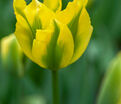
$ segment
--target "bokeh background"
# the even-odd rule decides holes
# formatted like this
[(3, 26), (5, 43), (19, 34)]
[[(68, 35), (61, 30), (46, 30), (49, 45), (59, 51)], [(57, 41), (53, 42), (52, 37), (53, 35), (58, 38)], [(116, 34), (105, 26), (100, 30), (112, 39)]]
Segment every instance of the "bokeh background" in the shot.
[[(121, 0), (89, 0), (89, 2), (87, 8), (91, 18), (92, 24), (94, 28), (94, 31), (89, 45), (86, 51), (83, 55), (77, 62), (66, 68), (59, 71), (60, 90), (61, 100), (61, 104), (96, 104), (96, 101), (99, 93), (100, 87), (106, 71), (111, 61), (117, 54), (121, 49)], [(22, 63), (23, 67), (20, 69), (22, 73), (22, 75), (20, 75), (20, 71), (11, 63), (12, 59), (13, 58), (9, 57), (9, 62), (7, 66), (3, 67), (2, 63), (1, 54), (0, 55), (0, 104), (51, 104), (52, 100), (51, 101), (52, 96), (51, 83), (51, 71), (40, 68), (39, 66), (30, 61), (27, 57), (23, 55)], [(15, 31), (15, 25), (16, 21), (13, 10), (13, 6), (12, 5), (13, 1), (11, 0), (0, 0), (0, 41), (3, 37), (7, 36)], [(70, 0), (63, 0), (63, 9), (64, 9), (69, 1)], [(30, 3), (31, 0), (26, 1)]]

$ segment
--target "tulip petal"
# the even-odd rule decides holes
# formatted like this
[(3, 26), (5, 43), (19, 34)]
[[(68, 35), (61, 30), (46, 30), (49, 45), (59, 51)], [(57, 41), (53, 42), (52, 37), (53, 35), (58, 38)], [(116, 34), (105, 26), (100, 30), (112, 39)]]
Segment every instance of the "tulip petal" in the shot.
[[(32, 0), (32, 2), (26, 7), (24, 11), (25, 11), (26, 16), (31, 26), (33, 27), (34, 22), (36, 19), (36, 22), (37, 26), (35, 27), (40, 27), (35, 29), (47, 28), (46, 27), (49, 23), (51, 18), (52, 19), (54, 15), (54, 12), (49, 9), (43, 4), (37, 0)], [(34, 34), (35, 36), (35, 33)]]
[(88, 2), (88, 0), (83, 0), (84, 2), (85, 7), (86, 6)]
[[(46, 16), (47, 14), (49, 15), (49, 9), (41, 3), (40, 2), (36, 0), (32, 0), (32, 2), (28, 5), (26, 7), (25, 3), (26, 4), (24, 0), (14, 0), (14, 7), (17, 20), (16, 29), (15, 34), (19, 42), (25, 53), (28, 57), (32, 59), (32, 54), (31, 56), (32, 49), (33, 39), (35, 38), (36, 32), (37, 29), (41, 29), (42, 27), (42, 25), (43, 21), (41, 24), (41, 19), (45, 16), (43, 13), (43, 16), (41, 16), (40, 11), (43, 11), (44, 14), (46, 11)], [(25, 6), (21, 7), (21, 5), (23, 5)], [(20, 6), (19, 3), (21, 4)], [(15, 8), (20, 8), (18, 9)], [(49, 18), (49, 16), (47, 17)], [(49, 21), (49, 19), (47, 20)]]
[(88, 44), (90, 40), (93, 29), (93, 27), (92, 27), (90, 22), (90, 18), (85, 8), (84, 7), (80, 16), (78, 25), (77, 30), (77, 34), (76, 34), (74, 42), (75, 42), (74, 45), (75, 45), (74, 50), (74, 55), (72, 59), (72, 63), (78, 59), (83, 53), (87, 47)]
[(56, 21), (52, 22), (48, 29), (42, 30), (38, 30), (36, 36), (36, 38), (33, 43), (33, 47), (32, 52), (33, 56), (37, 61), (38, 59), (38, 64), (44, 68), (47, 68), (52, 70), (56, 70), (67, 66), (71, 60), (72, 56), (73, 56), (74, 46), (73, 39), (71, 33), (66, 25), (61, 24)]
[(62, 8), (62, 0), (52, 0), (54, 1), (50, 0), (44, 0), (44, 3), (47, 7), (56, 12), (56, 11), (60, 11)]
[[(22, 9), (20, 8), (19, 10), (17, 9), (15, 9), (15, 11), (17, 10), (16, 15), (16, 17), (17, 19), (17, 15), (21, 15), (26, 21), (33, 34), (33, 40), (35, 37), (36, 33), (36, 29), (38, 29), (45, 28), (48, 23), (49, 23), (51, 18), (52, 18), (54, 13), (50, 10), (44, 5), (40, 2), (37, 0), (32, 0), (32, 2), (26, 6), (24, 7), (26, 8)], [(13, 7), (17, 7), (16, 4), (18, 3), (14, 3), (15, 6)], [(19, 21), (19, 19), (16, 20)]]
[(66, 9), (61, 12), (60, 12), (56, 14), (56, 18), (63, 23), (67, 24), (69, 28), (72, 33), (72, 34), (74, 41), (74, 55), (72, 59), (72, 64), (75, 61), (82, 55), (86, 48), (89, 42), (92, 32), (93, 29), (90, 23), (90, 18), (85, 8), (86, 4), (87, 4), (87, 0), (74, 0), (74, 1), (69, 3)]
[(46, 28), (48, 25), (49, 23), (50, 25), (50, 22), (53, 18), (55, 14), (52, 10), (48, 9), (45, 5), (42, 5), (40, 10), (39, 11), (39, 17), (41, 20), (42, 24), (42, 28)]
[(39, 9), (41, 8), (42, 3), (41, 3), (37, 0), (32, 0), (32, 2), (26, 6), (25, 10), (24, 8), (24, 12), (25, 14), (27, 19), (31, 25), (32, 25), (36, 16), (38, 16)]
[[(34, 33), (32, 27), (30, 23), (32, 22), (27, 20), (29, 19), (26, 17), (28, 17), (27, 10), (29, 6), (26, 6), (26, 2), (23, 0), (14, 0), (14, 8), (17, 20), (16, 27), (15, 35), (16, 35), (18, 42), (19, 40), (20, 45), (24, 51), (27, 56), (31, 59), (32, 59), (31, 51), (33, 39), (34, 39)], [(32, 1), (31, 5), (35, 2), (33, 1)]]
[(86, 6), (88, 2), (88, 0), (75, 0), (73, 1), (78, 2), (82, 1), (83, 2), (83, 6)]
[(66, 8), (65, 10), (64, 8), (64, 10), (57, 13), (56, 14), (56, 18), (60, 21), (65, 24), (69, 24), (76, 16), (82, 7), (82, 1), (81, 0), (77, 2), (77, 1), (74, 0), (73, 2), (69, 2)]
[(24, 13), (26, 17), (26, 21), (28, 22), (28, 26), (29, 26), (31, 30), (33, 35), (33, 40), (35, 37), (36, 33), (36, 29), (41, 29), (42, 27), (41, 21), (39, 17), (39, 11), (41, 7), (42, 3), (41, 3), (37, 0), (32, 0), (32, 1), (29, 5), (28, 4), (24, 10)]
[(74, 41), (75, 41), (75, 38), (77, 33), (79, 18), (82, 10), (83, 4), (84, 3), (80, 0), (74, 0), (73, 2), (69, 2), (69, 3), (66, 9), (63, 11), (59, 13), (58, 13), (56, 18), (63, 23), (67, 24), (72, 33)]
[(73, 38), (71, 32), (67, 26), (65, 25), (61, 25), (60, 28), (61, 31), (60, 32), (57, 44), (58, 48), (57, 46), (57, 54), (56, 52), (57, 55), (55, 56), (59, 56), (59, 52), (62, 53), (60, 63), (60, 67), (59, 68), (67, 67), (69, 65), (73, 55), (74, 49), (74, 43)]
[(26, 2), (23, 0), (14, 0), (13, 5), (15, 11), (15, 15), (18, 11), (19, 13), (23, 12), (23, 11), (26, 6)]
[(19, 15), (17, 15), (17, 19), (18, 17), (19, 21), (17, 21), (16, 25), (16, 29), (15, 34), (18, 41), (21, 47), (27, 56), (31, 59), (32, 59), (31, 56), (31, 51), (33, 38), (32, 37), (32, 33), (29, 27), (28, 26), (28, 25), (25, 19)]

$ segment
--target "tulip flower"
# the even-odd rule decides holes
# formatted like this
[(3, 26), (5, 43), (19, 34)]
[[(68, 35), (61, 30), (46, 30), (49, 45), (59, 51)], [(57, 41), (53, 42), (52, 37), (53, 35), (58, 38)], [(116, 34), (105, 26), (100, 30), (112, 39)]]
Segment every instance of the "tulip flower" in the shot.
[[(52, 70), (53, 74), (53, 83), (54, 85), (53, 90), (56, 90), (54, 93), (55, 98), (57, 94), (57, 74), (56, 71), (69, 65), (73, 63), (80, 58), (86, 49), (88, 44), (90, 40), (93, 29), (91, 25), (90, 18), (88, 13), (86, 9), (86, 7), (88, 0), (72, 0), (74, 1), (68, 3), (67, 7), (63, 10), (62, 9), (62, 0), (43, 0), (43, 4), (37, 0), (32, 0), (32, 1), (28, 6), (24, 0), (14, 0), (13, 4), (16, 17), (17, 20), (15, 34), (18, 41), (25, 54), (34, 62), (43, 68)], [(55, 104), (57, 104), (57, 97), (56, 99)]]
[(62, 10), (62, 1), (60, 0), (54, 0), (53, 2), (50, 0), (46, 0), (42, 3), (36, 0), (32, 0), (32, 1), (28, 6), (24, 0), (14, 0), (14, 7), (15, 13), (17, 20), (15, 34), (19, 43), (23, 50), (26, 55), (34, 62), (46, 69), (57, 70), (66, 67), (74, 62), (80, 58), (80, 57), (84, 52), (89, 42), (92, 32), (93, 29), (90, 22), (90, 18), (87, 11), (85, 7), (87, 3), (87, 0), (74, 0), (73, 2), (69, 2), (66, 8), (67, 9)]

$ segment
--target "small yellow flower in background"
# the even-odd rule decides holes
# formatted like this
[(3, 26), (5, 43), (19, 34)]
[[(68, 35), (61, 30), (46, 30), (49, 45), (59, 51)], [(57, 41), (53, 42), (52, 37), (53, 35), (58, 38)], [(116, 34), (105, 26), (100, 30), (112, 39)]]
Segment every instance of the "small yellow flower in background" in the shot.
[(14, 72), (18, 71), (17, 74), (22, 75), (23, 73), (22, 66), (22, 62), (23, 54), (19, 45), (14, 34), (11, 34), (11, 35), (4, 37), (1, 41), (1, 57), (2, 65), (4, 69), (10, 69), (15, 70), (11, 72)]
[(42, 67), (47, 69), (56, 70), (63, 68), (71, 64), (77, 60), (84, 52), (89, 42), (93, 29), (91, 25), (90, 18), (87, 11), (85, 7), (86, 7), (88, 1), (86, 0), (74, 0), (73, 2), (69, 2), (66, 8), (67, 9), (62, 10), (62, 1), (60, 0), (44, 0), (43, 3), (42, 3), (37, 0), (32, 0), (32, 1), (28, 6), (24, 0), (14, 0), (14, 6), (15, 14), (17, 19), (16, 28), (15, 34), (20, 45), (26, 55), (33, 61)]

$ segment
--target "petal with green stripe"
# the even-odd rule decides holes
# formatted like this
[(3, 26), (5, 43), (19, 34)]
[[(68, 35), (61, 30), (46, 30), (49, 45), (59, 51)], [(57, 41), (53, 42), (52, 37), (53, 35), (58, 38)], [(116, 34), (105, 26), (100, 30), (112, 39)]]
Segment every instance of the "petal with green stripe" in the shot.
[(74, 47), (74, 45), (72, 35), (70, 31), (67, 26), (56, 21), (52, 22), (51, 25), (47, 28), (49, 29), (42, 30), (38, 30), (36, 35), (36, 39), (34, 41), (33, 46), (32, 53), (35, 59), (38, 60), (38, 64), (43, 67), (46, 68), (53, 70), (56, 70), (67, 66), (70, 62), (73, 55)]

